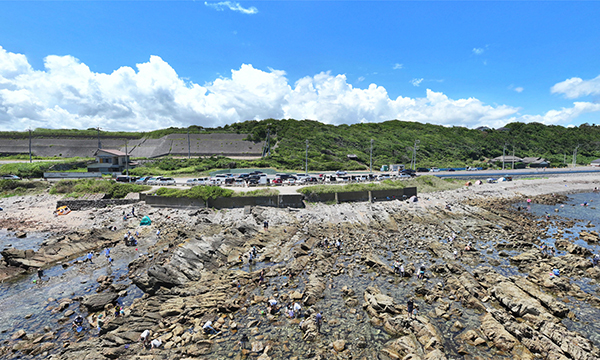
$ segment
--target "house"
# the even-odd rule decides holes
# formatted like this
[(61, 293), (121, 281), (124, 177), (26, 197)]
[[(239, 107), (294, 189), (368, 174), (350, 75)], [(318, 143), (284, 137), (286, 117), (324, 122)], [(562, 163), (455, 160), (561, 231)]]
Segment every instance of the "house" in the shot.
[(549, 167), (550, 163), (546, 160), (544, 158), (538, 157), (525, 157), (522, 162), (531, 168), (542, 168)]
[(87, 171), (90, 172), (113, 173), (121, 173), (128, 168), (131, 169), (136, 165), (129, 162), (129, 155), (118, 150), (104, 149), (99, 149), (93, 154), (96, 158), (96, 162), (87, 166)]
[(590, 164), (590, 166), (594, 166), (596, 167), (600, 166), (600, 159), (595, 159), (597, 160), (593, 160)]
[(500, 162), (504, 161), (505, 164), (510, 164), (514, 162), (515, 163), (523, 162), (523, 159), (517, 156), (507, 155), (503, 156), (499, 156), (490, 160), (493, 162)]
[(358, 156), (355, 154), (347, 154), (347, 158), (350, 160), (354, 160), (358, 161)]

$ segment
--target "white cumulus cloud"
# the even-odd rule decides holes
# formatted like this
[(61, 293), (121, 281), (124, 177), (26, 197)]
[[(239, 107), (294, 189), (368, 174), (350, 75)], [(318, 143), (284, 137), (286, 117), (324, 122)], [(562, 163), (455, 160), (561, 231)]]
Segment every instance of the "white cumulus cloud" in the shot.
[(519, 93), (523, 92), (524, 88), (522, 87), (515, 87), (514, 90), (515, 91)]
[(397, 63), (395, 65), (394, 63), (393, 69), (396, 70), (403, 69), (403, 64)]
[[(550, 111), (543, 115), (519, 115), (519, 108), (506, 105), (488, 105), (475, 98), (453, 99), (442, 93), (427, 88), (423, 98), (402, 97), (391, 98), (384, 87), (372, 83), (365, 88), (355, 87), (349, 83), (346, 75), (323, 72), (290, 83), (284, 71), (272, 69), (265, 71), (246, 63), (231, 71), (230, 77), (221, 77), (202, 85), (181, 78), (171, 66), (158, 56), (151, 56), (147, 62), (137, 64), (135, 68), (124, 66), (110, 73), (94, 73), (88, 66), (72, 56), (46, 56), (43, 70), (34, 70), (24, 55), (8, 52), (0, 46), (0, 130), (23, 130), (28, 127), (61, 128), (87, 128), (99, 126), (107, 130), (151, 130), (173, 126), (184, 127), (193, 124), (208, 127), (215, 127), (252, 119), (280, 118), (312, 119), (331, 124), (366, 122), (377, 122), (395, 119), (452, 126), (476, 127), (481, 126), (499, 127), (511, 121), (536, 121), (551, 124), (568, 124), (581, 114), (600, 110), (600, 104), (577, 102), (573, 107)], [(424, 79), (415, 79), (418, 86)]]
[(562, 82), (555, 84), (551, 89), (552, 93), (562, 94), (566, 97), (572, 99), (584, 96), (593, 95), (600, 95), (600, 75), (595, 78), (590, 80), (584, 80), (580, 78), (576, 77), (568, 79)]
[(227, 1), (212, 3), (206, 2), (203, 4), (214, 9), (218, 11), (222, 11), (226, 9), (243, 13), (244, 14), (254, 14), (258, 13), (257, 8), (253, 7), (247, 8), (243, 8), (239, 3), (235, 2)]

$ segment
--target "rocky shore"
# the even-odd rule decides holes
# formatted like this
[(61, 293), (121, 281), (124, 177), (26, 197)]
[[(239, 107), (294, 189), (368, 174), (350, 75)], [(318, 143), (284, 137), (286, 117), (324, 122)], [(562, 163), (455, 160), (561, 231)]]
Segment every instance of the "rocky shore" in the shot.
[[(160, 237), (147, 235), (140, 245), (148, 250), (129, 264), (128, 278), (145, 293), (115, 317), (111, 310), (123, 291), (110, 276), (99, 278), (96, 294), (76, 298), (48, 301), (48, 308), (65, 314), (65, 321), (36, 331), (13, 330), (12, 339), (1, 343), (0, 358), (105, 359), (304, 359), (600, 359), (598, 331), (593, 324), (600, 314), (600, 299), (597, 293), (600, 271), (588, 259), (600, 237), (591, 226), (576, 237), (590, 246), (581, 246), (563, 235), (575, 224), (554, 214), (542, 220), (525, 211), (519, 211), (511, 204), (531, 198), (533, 204), (559, 204), (566, 199), (558, 194), (589, 191), (600, 183), (600, 178), (581, 176), (520, 181), (421, 195), (417, 204), (398, 201), (331, 205), (310, 205), (305, 209), (280, 209), (257, 207), (251, 209), (211, 210), (154, 209), (142, 204), (136, 205), (136, 213), (153, 218), (152, 230), (161, 229)], [(121, 214), (130, 206), (79, 212), (36, 252), (3, 250), (5, 269), (43, 266), (110, 245), (119, 251), (124, 232), (137, 230), (137, 223), (120, 221)], [(5, 229), (9, 223), (13, 232), (26, 232), (43, 217), (35, 213), (55, 199), (4, 199), (4, 210), (31, 203), (31, 212), (16, 210), (0, 219)], [(56, 330), (69, 325), (75, 311), (95, 313), (103, 310), (107, 317), (100, 330), (90, 329), (87, 336)], [(287, 317), (284, 308), (272, 313), (267, 308), (269, 299), (276, 299), (279, 306), (298, 302), (302, 307), (302, 317)], [(161, 339), (162, 346), (154, 349), (144, 348), (138, 339), (143, 330), (151, 330), (150, 339)], [(556, 256), (539, 248), (550, 239), (555, 244)], [(394, 273), (391, 266), (397, 259), (404, 267), (404, 276)], [(209, 320), (218, 334), (204, 334), (203, 325)], [(407, 300), (413, 299), (418, 312), (408, 316)], [(255, 248), (256, 258), (249, 264), (248, 255)], [(319, 311), (324, 318), (319, 328), (316, 319)], [(416, 279), (422, 266), (424, 270), (423, 279)], [(551, 236), (548, 231), (551, 226), (559, 229)], [(548, 275), (558, 268), (561, 276)], [(239, 342), (247, 335), (248, 344)]]

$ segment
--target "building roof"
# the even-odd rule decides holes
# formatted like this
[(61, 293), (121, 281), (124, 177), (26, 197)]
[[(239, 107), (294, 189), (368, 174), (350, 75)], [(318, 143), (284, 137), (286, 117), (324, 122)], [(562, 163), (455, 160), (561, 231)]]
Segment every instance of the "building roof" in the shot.
[(600, 163), (600, 159), (596, 159), (596, 160), (591, 161), (591, 163), (598, 164), (596, 163)]
[(508, 162), (523, 162), (523, 159), (517, 156), (507, 155), (503, 156), (500, 156), (493, 159), (491, 160), (494, 162), (504, 161), (505, 163)]
[(126, 154), (125, 153), (115, 149), (98, 149), (95, 154), (95, 156), (98, 156), (100, 152), (104, 152), (111, 155), (116, 156), (124, 156), (128, 155)]
[(523, 162), (527, 164), (535, 164), (548, 163), (546, 160), (546, 159), (539, 157), (526, 157), (522, 159)]

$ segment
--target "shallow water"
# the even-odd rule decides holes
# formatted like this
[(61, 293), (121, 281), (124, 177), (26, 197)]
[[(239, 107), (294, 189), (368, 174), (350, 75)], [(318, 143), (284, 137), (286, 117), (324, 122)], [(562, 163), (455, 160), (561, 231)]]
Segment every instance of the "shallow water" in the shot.
[[(64, 317), (64, 312), (53, 314), (50, 309), (58, 305), (58, 301), (66, 298), (70, 299), (95, 293), (98, 286), (97, 279), (103, 275), (113, 276), (115, 284), (123, 283), (129, 285), (126, 296), (117, 300), (120, 305), (127, 306), (131, 304), (134, 299), (143, 295), (142, 291), (135, 286), (131, 285), (131, 281), (127, 278), (128, 264), (147, 250), (152, 241), (140, 242), (137, 252), (133, 247), (119, 246), (111, 249), (111, 255), (113, 262), (110, 266), (103, 253), (94, 255), (93, 263), (72, 264), (77, 260), (84, 260), (83, 256), (70, 262), (70, 266), (66, 268), (60, 265), (45, 269), (42, 281), (38, 279), (37, 273), (32, 273), (0, 284), (0, 341), (8, 340), (15, 331), (22, 329), (29, 333), (41, 333), (46, 326), (59, 329), (57, 338), (63, 340), (76, 336), (70, 329), (71, 320), (62, 324), (57, 321)], [(88, 315), (87, 310), (79, 307), (79, 302), (74, 302), (65, 310), (72, 310), (76, 313), (70, 316), (72, 320), (79, 313), (84, 317)], [(90, 330), (88, 325), (79, 337), (96, 336), (98, 330)], [(0, 243), (14, 242), (12, 238), (0, 235)], [(34, 246), (39, 246), (43, 236), (36, 238), (32, 237)], [(23, 242), (17, 245), (25, 250), (27, 244)], [(49, 302), (49, 297), (57, 300)]]

